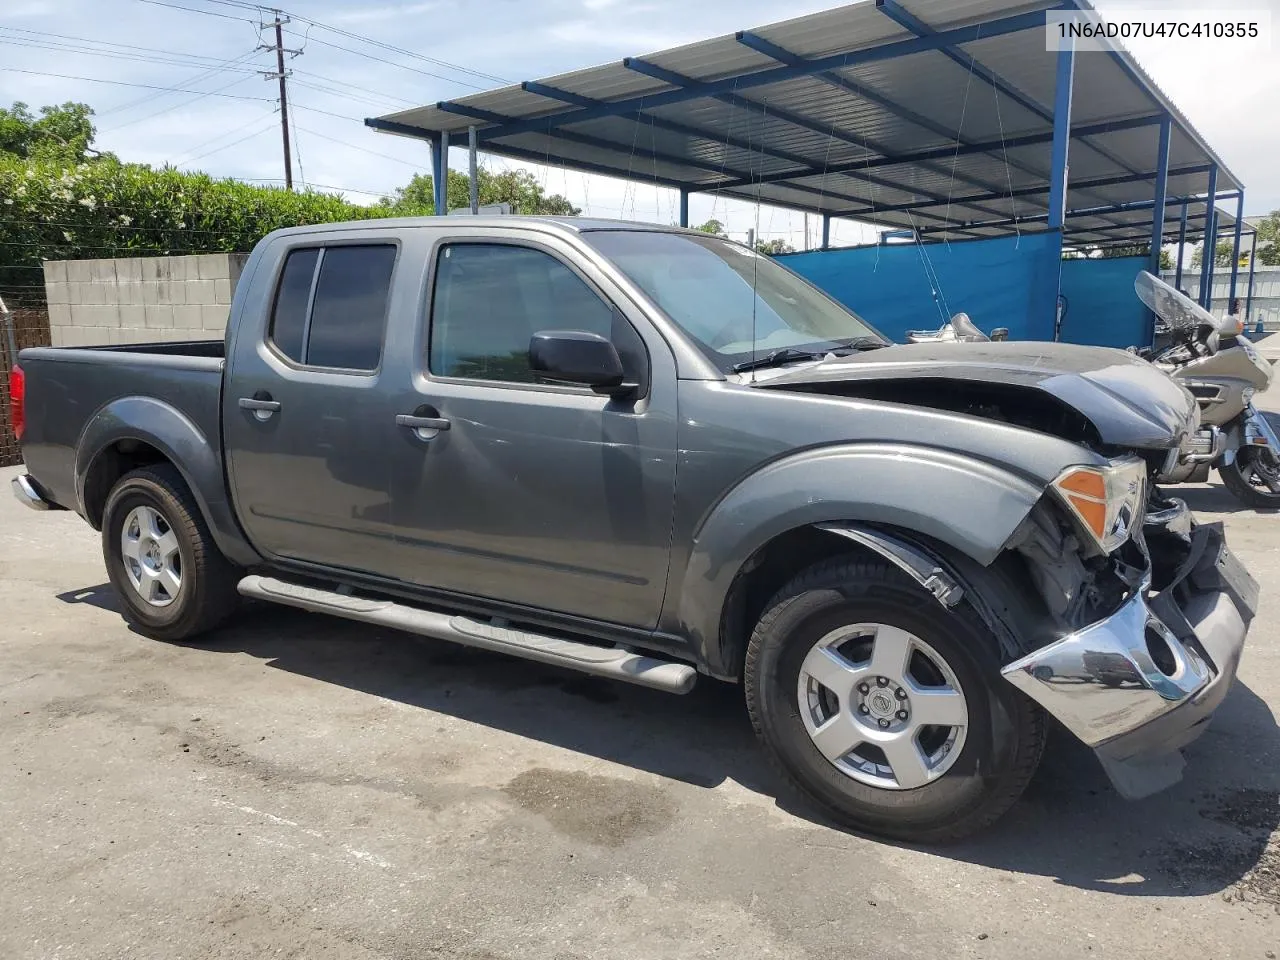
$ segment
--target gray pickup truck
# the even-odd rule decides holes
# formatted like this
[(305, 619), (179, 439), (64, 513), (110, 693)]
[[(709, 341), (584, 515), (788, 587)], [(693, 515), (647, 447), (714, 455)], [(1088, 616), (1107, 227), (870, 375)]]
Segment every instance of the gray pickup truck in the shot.
[(1200, 734), (1234, 679), (1258, 587), (1225, 546), (1220, 525), (1197, 524), (1183, 503), (1166, 497), (1148, 480), (1183, 448), (1199, 423), (1193, 398), (1151, 365), (1120, 351), (1030, 342), (893, 346), (864, 321), (766, 256), (698, 232), (590, 220), (466, 217), (361, 222), (278, 231), (256, 246), (236, 290), (225, 342), (23, 350), (17, 391), (26, 473), (13, 481), (16, 494), (35, 509), (72, 508), (101, 533), (107, 569), (132, 624), (157, 640), (191, 639), (224, 621), (241, 595), (507, 653), (680, 694), (701, 674), (740, 685), (765, 751), (785, 779), (835, 820), (862, 831), (926, 842), (959, 837), (993, 822), (1015, 802), (1040, 761), (1050, 716), (1093, 749), (1121, 793), (1140, 797), (1180, 778), (1183, 746)]

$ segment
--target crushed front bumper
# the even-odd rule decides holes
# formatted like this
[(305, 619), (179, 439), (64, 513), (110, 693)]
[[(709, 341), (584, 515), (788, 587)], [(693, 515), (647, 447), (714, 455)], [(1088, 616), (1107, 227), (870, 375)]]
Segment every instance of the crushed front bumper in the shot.
[(1113, 614), (1028, 655), (1004, 668), (1002, 674), (1095, 751), (1120, 794), (1134, 799), (1161, 790), (1180, 779), (1184, 764), (1179, 749), (1200, 735), (1234, 679), (1248, 628), (1257, 607), (1258, 585), (1226, 546), (1221, 524), (1195, 525), (1180, 502), (1177, 509), (1160, 517), (1161, 525), (1185, 540), (1185, 556), (1158, 593), (1139, 589)]

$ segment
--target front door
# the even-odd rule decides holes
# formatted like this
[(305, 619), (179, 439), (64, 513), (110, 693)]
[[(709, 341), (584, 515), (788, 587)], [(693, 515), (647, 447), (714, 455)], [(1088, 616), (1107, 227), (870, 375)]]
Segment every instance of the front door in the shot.
[(295, 245), (270, 262), (280, 264), (275, 277), (263, 281), (255, 276), (236, 335), (224, 393), (224, 440), (236, 510), (253, 545), (267, 555), (378, 573), (392, 539), (389, 511), (389, 445), (394, 438), (382, 374), (384, 338), (398, 248), (393, 239), (329, 245), (294, 236)]
[[(399, 414), (427, 417), (440, 425), (423, 429), (405, 425), (396, 441), (391, 505), (397, 532), (397, 577), (460, 593), (631, 626), (652, 627), (658, 620), (667, 570), (674, 490), (676, 431), (674, 362), (667, 347), (641, 317), (634, 324), (603, 291), (605, 278), (576, 270), (557, 240), (521, 243), (468, 240), (437, 244), (421, 357), (407, 390), (402, 391)], [(589, 330), (613, 338), (630, 376), (645, 381), (641, 396), (617, 401), (585, 388), (541, 383), (528, 364), (529, 340), (535, 332), (551, 329)]]

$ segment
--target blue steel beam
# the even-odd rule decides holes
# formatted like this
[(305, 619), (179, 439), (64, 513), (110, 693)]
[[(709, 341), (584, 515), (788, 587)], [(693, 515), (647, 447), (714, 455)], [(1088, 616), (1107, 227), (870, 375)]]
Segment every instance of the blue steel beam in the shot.
[(605, 117), (629, 114), (639, 109), (654, 108), (773, 84), (830, 69), (884, 60), (1034, 29), (1043, 29), (1046, 21), (1045, 11), (1039, 10), (942, 32), (926, 38), (913, 38), (880, 46), (822, 58), (803, 68), (786, 66), (707, 82), (698, 82), (693, 86), (627, 98), (532, 119), (517, 121), (507, 126), (501, 136), (512, 136), (524, 133), (544, 132), (548, 129)]
[(1183, 270), (1184, 250), (1186, 238), (1188, 215), (1188, 201), (1184, 199), (1181, 206), (1181, 211), (1179, 235), (1175, 269), (1175, 287), (1181, 289)]
[(689, 196), (690, 190), (682, 188), (679, 192), (679, 226), (687, 228), (689, 225)]
[(1075, 57), (1074, 44), (1068, 43), (1066, 47), (1058, 52), (1055, 86), (1055, 99), (1051, 158), (1050, 193), (1047, 223), (1051, 230), (1062, 229), (1066, 214), (1069, 145), (1071, 141), (1071, 118)]
[(1199, 303), (1207, 309), (1211, 299), (1210, 285), (1216, 244), (1216, 231), (1213, 217), (1217, 195), (1218, 167), (1215, 165), (1210, 168), (1207, 196), (1207, 213), (1206, 226), (1203, 244), (1199, 298)]
[[(1001, 140), (964, 146), (951, 146), (866, 160), (854, 161), (829, 165), (826, 169), (828, 173), (921, 163), (932, 160), (949, 160), (955, 157), (990, 151), (993, 144), (1000, 145)], [(1071, 128), (1071, 135), (1073, 139), (1083, 135), (1129, 130), (1159, 124), (1161, 117), (1156, 115), (1090, 124)], [(1039, 133), (1004, 139), (1003, 146), (1010, 149), (1018, 147), (1053, 142), (1053, 133)], [(800, 175), (795, 172), (783, 172), (754, 179), (751, 183), (770, 182)]]
[[(1046, 122), (1053, 122), (1052, 112), (1001, 78), (993, 71), (970, 54), (952, 47), (943, 47), (938, 52), (981, 79), (996, 91), (1039, 117)], [(876, 5), (879, 10), (901, 26), (918, 36), (930, 36), (936, 34), (936, 30), (904, 9), (896, 0), (876, 0)], [(1113, 153), (1088, 138), (1081, 138), (1084, 145), (1109, 161), (1132, 174), (1138, 172)]]
[[(683, 123), (643, 113), (644, 118), (657, 128), (687, 136), (696, 137), (764, 156), (788, 161), (803, 167), (812, 165), (810, 158), (774, 147), (769, 147), (728, 135), (722, 135)], [(806, 118), (794, 117), (786, 111), (773, 110), (740, 97), (725, 95), (713, 98), (729, 105), (746, 109), (758, 115), (766, 115), (813, 130), (821, 130), (820, 126)], [(524, 90), (548, 98), (581, 105), (601, 102), (539, 82), (527, 82), (521, 85)], [(844, 171), (840, 176), (890, 189), (912, 192), (933, 202), (946, 202), (941, 195), (916, 189), (909, 190), (891, 180), (853, 171)], [(822, 192), (828, 195), (864, 205), (841, 213), (842, 216), (865, 216), (876, 212), (879, 207), (865, 205), (866, 201), (848, 196), (835, 190), (827, 190), (824, 185)], [(848, 137), (847, 142), (865, 150), (864, 143)], [(977, 207), (985, 212), (999, 214), (989, 208)], [(925, 217), (929, 219), (942, 220), (946, 218)], [(819, 175), (817, 170), (809, 175)], [(838, 139), (847, 139), (838, 134)]]
[[(367, 127), (380, 131), (424, 140), (434, 144), (436, 135), (422, 128), (379, 118), (366, 118), (364, 122)], [(499, 149), (503, 155), (532, 162), (546, 164), (546, 155), (537, 151), (500, 144)], [(573, 160), (574, 169), (615, 178), (621, 176), (616, 168), (587, 161)], [(659, 176), (646, 176), (643, 181), (654, 183), (677, 190), (690, 188), (690, 184), (680, 180)], [(773, 206), (811, 213), (813, 208), (774, 199), (767, 201)], [(945, 223), (949, 222), (946, 218), (921, 212), (918, 217), (928, 220)], [(874, 212), (873, 208), (867, 208), (867, 214)]]
[(823, 214), (822, 220), (821, 249), (825, 250), (829, 249), (830, 243), (830, 236), (831, 216)]
[[(999, 193), (948, 197), (943, 202), (953, 206), (967, 205), (972, 201), (987, 201), (1028, 197), (1049, 193), (1049, 186), (1036, 186)], [(1117, 185), (1156, 179), (1158, 173), (1154, 172), (1103, 177), (1069, 183), (1069, 190)], [(899, 204), (877, 207), (878, 212), (887, 213), (925, 209), (938, 203), (930, 201)], [(1169, 177), (1207, 173), (1209, 165), (1198, 165), (1171, 169), (1168, 173)], [(839, 211), (832, 216), (856, 216), (856, 213)]]
[[(1158, 275), (1160, 256), (1164, 238), (1164, 228), (1167, 212), (1167, 194), (1168, 166), (1171, 143), (1172, 125), (1171, 117), (1166, 116), (1160, 125), (1157, 146), (1157, 176), (1155, 188), (1151, 238), (1151, 259), (1150, 272)], [(1156, 317), (1152, 312), (1152, 324)], [(1154, 326), (1152, 332), (1154, 336)]]
[(440, 133), (433, 145), (432, 167), (433, 171), (433, 202), (435, 215), (440, 216), (447, 214), (447, 182), (449, 137), (447, 133)]
[(1251, 250), (1249, 260), (1249, 272), (1246, 293), (1245, 318), (1247, 322), (1251, 308), (1254, 288), (1254, 280), (1255, 266), (1257, 258), (1257, 233), (1255, 229), (1252, 234)]
[(1244, 190), (1241, 188), (1237, 203), (1237, 209), (1235, 227), (1229, 291), (1229, 305), (1236, 297), (1242, 230), (1244, 219)]
[[(843, 142), (884, 157), (892, 153), (891, 148), (877, 141), (839, 131), (832, 125), (822, 123), (786, 110), (758, 103), (736, 94), (716, 94), (710, 98), (755, 113), (763, 117), (770, 117)], [(692, 85), (700, 82), (638, 58), (628, 58), (624, 63), (629, 69), (674, 85)], [(826, 165), (822, 171), (815, 170), (810, 158), (801, 158), (800, 162), (807, 169), (775, 175), (779, 180), (831, 173), (856, 174), (868, 161), (846, 164), (840, 170)], [(954, 174), (943, 165), (920, 164), (930, 170), (952, 176), (955, 180), (990, 191), (994, 189), (990, 183), (966, 175)], [(896, 190), (905, 189), (891, 181), (871, 179), (864, 174), (859, 173), (859, 178)], [(762, 181), (760, 176), (734, 185), (753, 185)], [(917, 194), (923, 196), (937, 196), (916, 190)], [(983, 212), (995, 213), (989, 208)]]
[[(1157, 88), (1153, 88), (1149, 80), (1128, 59), (1129, 55), (1108, 47), (1107, 54), (1133, 84), (1146, 95), (1149, 100), (1163, 112), (1176, 116), (1178, 113), (1173, 103)], [(1228, 179), (1235, 185), (1239, 186), (1242, 182), (1226, 166), (1217, 155), (1194, 129), (1179, 122), (1179, 131), (1195, 144), (1211, 162), (1227, 173)], [(1063, 0), (1055, 10), (1070, 9), (1081, 10), (1097, 14), (1089, 3), (1078, 0)]]
[[(875, 104), (888, 112), (949, 141), (953, 140), (962, 145), (971, 145), (977, 141), (964, 137), (961, 131), (951, 129), (909, 109), (875, 90), (832, 71), (823, 71), (813, 75), (816, 79)], [(740, 31), (735, 36), (740, 43), (781, 63), (797, 67), (806, 65), (811, 61), (749, 31)], [(1009, 167), (1039, 178), (1046, 177), (1046, 172), (1041, 168), (1008, 159), (1002, 147), (995, 147), (986, 152), (993, 157), (1002, 157)], [(988, 183), (985, 188), (990, 192), (998, 192), (999, 187)], [(1124, 167), (1130, 174), (1135, 172), (1130, 168)]]
[[(1088, 208), (1078, 208), (1067, 211), (1065, 215), (1066, 220), (1076, 217), (1098, 216), (1110, 213), (1150, 209), (1154, 208), (1154, 200), (1146, 200)], [(1018, 223), (1045, 222), (1048, 217), (1047, 213), (1032, 216), (989, 221), (970, 221), (959, 225), (965, 228), (974, 229), (995, 228), (1014, 225)], [(1231, 193), (1220, 195), (1220, 199), (1234, 199), (1237, 195), (1236, 191)], [(1182, 202), (1174, 197), (1166, 200), (1166, 206)], [(944, 228), (924, 228), (928, 231), (936, 231)]]
[(1049, 232), (1057, 238), (1056, 244), (1049, 247), (1043, 255), (1046, 262), (1041, 265), (1037, 289), (1039, 293), (1039, 308), (1045, 311), (1049, 322), (1040, 336), (1049, 331), (1056, 342), (1060, 337), (1061, 258), (1067, 201), (1068, 161), (1072, 134), (1071, 126), (1075, 57), (1074, 42), (1069, 40), (1057, 54), (1051, 159), (1049, 206), (1046, 217)]

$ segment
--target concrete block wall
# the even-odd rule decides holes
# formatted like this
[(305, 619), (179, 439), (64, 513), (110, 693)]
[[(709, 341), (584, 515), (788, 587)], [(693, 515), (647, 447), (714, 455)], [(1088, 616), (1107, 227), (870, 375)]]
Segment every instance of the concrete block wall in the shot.
[(86, 346), (221, 338), (225, 330), (231, 300), (248, 254), (209, 254), (203, 255), (43, 262), (52, 346)]

